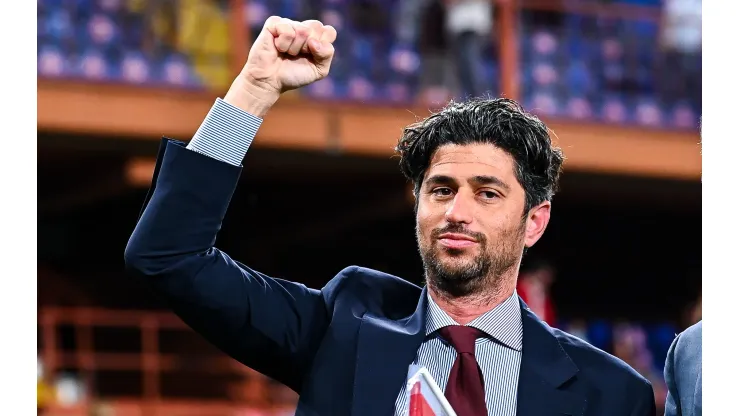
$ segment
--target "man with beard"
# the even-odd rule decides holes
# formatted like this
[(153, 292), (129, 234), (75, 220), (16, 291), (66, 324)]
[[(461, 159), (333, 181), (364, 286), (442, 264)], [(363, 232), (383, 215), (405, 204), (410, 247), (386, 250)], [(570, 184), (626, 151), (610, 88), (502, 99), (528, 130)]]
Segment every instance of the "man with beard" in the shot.
[(654, 415), (654, 399), (650, 384), (624, 363), (570, 335), (550, 327), (534, 315), (514, 293), (521, 254), (541, 237), (549, 221), (551, 202), (563, 160), (560, 150), (554, 147), (543, 123), (509, 99), (494, 99), (455, 103), (405, 130), (397, 146), (404, 174), (414, 182), (418, 242), (426, 273), (426, 287), (421, 288), (395, 276), (355, 266), (344, 269), (320, 290), (267, 276), (235, 261), (213, 245), (241, 172), (240, 164), (263, 118), (282, 93), (311, 83), (328, 75), (337, 31), (316, 21), (297, 22), (271, 16), (253, 44), (246, 65), (222, 101), (218, 99), (189, 145), (163, 139), (151, 191), (124, 254), (128, 268), (145, 277), (184, 321), (232, 357), (299, 392), (297, 415), (402, 415), (409, 411), (405, 383), (410, 363), (427, 367), (460, 416), (497, 415)]

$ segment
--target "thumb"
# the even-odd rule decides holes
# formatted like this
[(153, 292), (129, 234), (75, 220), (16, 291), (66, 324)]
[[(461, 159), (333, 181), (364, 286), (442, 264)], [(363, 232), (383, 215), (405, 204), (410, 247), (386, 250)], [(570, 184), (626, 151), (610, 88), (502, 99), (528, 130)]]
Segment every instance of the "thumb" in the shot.
[(275, 41), (279, 34), (277, 29), (277, 25), (282, 19), (276, 16), (272, 16), (267, 19), (263, 27), (258, 36), (254, 41), (253, 44), (259, 45), (263, 49), (272, 50), (273, 48), (277, 52), (275, 45)]
[(267, 29), (263, 29), (259, 34), (256, 39), (254, 39), (250, 52), (273, 52), (276, 56), (278, 52), (275, 45), (275, 41), (276, 37)]
[(264, 25), (263, 28), (262, 33), (266, 32), (270, 33), (273, 37), (278, 37), (278, 35), (277, 26), (279, 22), (280, 24), (281, 18), (276, 16), (271, 16), (266, 20)]

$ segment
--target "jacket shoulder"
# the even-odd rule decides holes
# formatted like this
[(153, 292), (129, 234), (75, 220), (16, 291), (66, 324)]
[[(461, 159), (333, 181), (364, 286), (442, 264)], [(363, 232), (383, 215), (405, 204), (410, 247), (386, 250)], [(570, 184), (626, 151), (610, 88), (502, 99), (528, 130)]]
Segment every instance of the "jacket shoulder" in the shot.
[(342, 270), (322, 288), (321, 292), (330, 311), (349, 306), (354, 310), (360, 308), (365, 311), (392, 319), (400, 319), (413, 313), (416, 308), (422, 289), (418, 286), (399, 277), (373, 269), (357, 266), (349, 266)]
[(702, 321), (700, 321), (695, 324), (689, 327), (682, 332), (677, 338), (677, 350), (680, 350), (688, 348), (692, 348), (701, 347), (702, 337)]

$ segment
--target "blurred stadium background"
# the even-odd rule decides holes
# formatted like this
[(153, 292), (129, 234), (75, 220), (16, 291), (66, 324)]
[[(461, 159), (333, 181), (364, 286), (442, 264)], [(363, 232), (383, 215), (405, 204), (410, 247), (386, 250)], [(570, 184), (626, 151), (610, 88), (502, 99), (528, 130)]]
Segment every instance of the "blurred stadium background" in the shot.
[(346, 265), (357, 264), (380, 269), (420, 283), (422, 272), (414, 241), (412, 200), (390, 151), (403, 126), (455, 97), (488, 93), (516, 98), (553, 128), (569, 159), (548, 232), (527, 256), (519, 291), (543, 318), (624, 359), (653, 382), (660, 414), (666, 392), (662, 380), (663, 359), (674, 334), (701, 318), (701, 199), (699, 131), (701, 108), (701, 0), (504, 0), (482, 1), (392, 0), (37, 0), (38, 140), (38, 412), (53, 415), (293, 415), (296, 394), (224, 356), (192, 332), (138, 281), (123, 274), (123, 251), (148, 187), (160, 135), (189, 140), (216, 97), (222, 95), (246, 58), (250, 42), (271, 14), (297, 19), (317, 18), (338, 28), (337, 53), (330, 77), (285, 98), (268, 116), (245, 162), (245, 172), (217, 244), (236, 258), (265, 273), (320, 287)]

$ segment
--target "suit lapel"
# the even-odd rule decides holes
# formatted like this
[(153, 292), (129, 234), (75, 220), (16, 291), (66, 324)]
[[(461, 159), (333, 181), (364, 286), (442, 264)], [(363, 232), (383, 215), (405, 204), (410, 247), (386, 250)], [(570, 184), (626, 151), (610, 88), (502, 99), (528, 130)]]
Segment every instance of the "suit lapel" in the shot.
[(358, 337), (358, 346), (352, 411), (352, 415), (365, 415), (369, 416), (392, 415), (397, 397), (406, 380), (409, 365), (413, 363), (418, 349), (425, 337), (425, 320), (427, 299), (426, 288), (424, 288), (415, 311), (411, 316), (397, 321), (366, 314), (363, 318)]
[(545, 324), (520, 300), (522, 307), (523, 339), (522, 358), (517, 397), (517, 416), (563, 415), (578, 416), (583, 415), (587, 402), (585, 397), (559, 388), (575, 376), (579, 370), (561, 346), (549, 327)]

